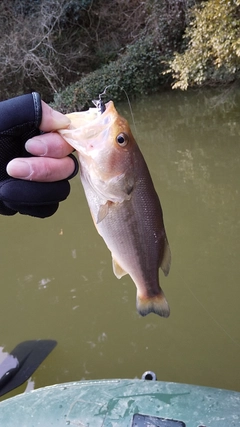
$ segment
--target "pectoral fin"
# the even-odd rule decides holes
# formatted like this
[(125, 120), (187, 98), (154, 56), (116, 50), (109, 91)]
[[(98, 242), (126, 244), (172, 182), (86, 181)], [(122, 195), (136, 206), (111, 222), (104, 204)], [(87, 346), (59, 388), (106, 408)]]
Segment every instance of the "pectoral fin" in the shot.
[(164, 250), (163, 257), (161, 263), (160, 268), (161, 266), (162, 271), (163, 271), (165, 276), (167, 276), (169, 272), (171, 263), (171, 253), (170, 248), (168, 243), (167, 238), (165, 239)]
[(127, 274), (117, 262), (113, 257), (112, 259), (113, 271), (116, 277), (119, 279), (125, 275)]
[(109, 207), (112, 202), (111, 201), (107, 201), (104, 205), (100, 205), (97, 216), (96, 224), (98, 224), (107, 216), (109, 211)]

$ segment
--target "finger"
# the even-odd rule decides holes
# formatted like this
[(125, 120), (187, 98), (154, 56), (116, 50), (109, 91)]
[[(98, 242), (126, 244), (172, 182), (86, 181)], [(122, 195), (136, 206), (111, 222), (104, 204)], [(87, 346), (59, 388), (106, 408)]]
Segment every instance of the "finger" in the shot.
[(69, 157), (65, 157), (61, 159), (50, 158), (46, 157), (31, 157), (29, 158), (17, 158), (9, 162), (7, 166), (7, 172), (11, 177), (27, 180), (41, 182), (52, 182), (57, 181), (68, 178), (75, 170), (75, 165), (73, 160)]
[(59, 112), (53, 109), (43, 101), (41, 101), (42, 105), (42, 120), (40, 126), (40, 130), (45, 131), (43, 132), (48, 132), (59, 129), (66, 128), (70, 123), (70, 121), (66, 116)]
[(56, 132), (52, 132), (34, 137), (28, 140), (25, 145), (26, 150), (30, 153), (35, 156), (40, 156), (58, 158), (62, 158), (66, 156), (72, 152), (73, 148)]

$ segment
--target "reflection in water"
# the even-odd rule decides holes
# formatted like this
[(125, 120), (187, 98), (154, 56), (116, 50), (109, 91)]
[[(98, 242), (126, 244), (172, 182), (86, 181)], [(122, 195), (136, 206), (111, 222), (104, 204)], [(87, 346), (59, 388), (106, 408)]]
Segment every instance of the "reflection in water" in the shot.
[(51, 279), (47, 278), (45, 278), (41, 279), (38, 283), (39, 285), (39, 289), (46, 289), (47, 285), (47, 284), (51, 282)]
[[(43, 363), (32, 377), (36, 387), (73, 380), (101, 378), (139, 378), (147, 370), (155, 371), (159, 380), (190, 383), (240, 390), (240, 384), (238, 379), (240, 336), (239, 324), (240, 272), (239, 260), (240, 246), (239, 231), (240, 127), (239, 116), (240, 112), (239, 93), (235, 93), (235, 101), (229, 109), (224, 102), (209, 102), (212, 92), (163, 93), (132, 104), (137, 130), (136, 138), (147, 162), (162, 204), (166, 228), (172, 252), (172, 267), (167, 280), (161, 275), (160, 279), (171, 305), (171, 315), (167, 320), (151, 315), (141, 319), (135, 311), (135, 290), (131, 280), (126, 276), (118, 281), (113, 274), (110, 253), (94, 228), (78, 177), (73, 180), (71, 195), (54, 216), (43, 221), (18, 215), (9, 218), (0, 216), (0, 264), (1, 278), (0, 315), (1, 326), (0, 343), (7, 352), (18, 342), (28, 339), (51, 338), (58, 340), (58, 347)], [(122, 114), (131, 122), (128, 103), (117, 106)]]

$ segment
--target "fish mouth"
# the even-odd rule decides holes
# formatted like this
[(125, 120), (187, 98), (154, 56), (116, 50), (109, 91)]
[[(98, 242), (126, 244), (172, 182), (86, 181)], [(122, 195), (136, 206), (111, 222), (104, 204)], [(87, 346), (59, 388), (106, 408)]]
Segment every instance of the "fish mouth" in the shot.
[(67, 142), (80, 153), (83, 155), (87, 155), (90, 151), (94, 151), (95, 148), (100, 149), (108, 137), (113, 123), (116, 119), (117, 115), (113, 102), (109, 101), (106, 105), (104, 103), (105, 111), (99, 114), (98, 108), (89, 108), (89, 110), (81, 112), (76, 112), (68, 114), (67, 115), (71, 122), (67, 129), (62, 129), (58, 131)]

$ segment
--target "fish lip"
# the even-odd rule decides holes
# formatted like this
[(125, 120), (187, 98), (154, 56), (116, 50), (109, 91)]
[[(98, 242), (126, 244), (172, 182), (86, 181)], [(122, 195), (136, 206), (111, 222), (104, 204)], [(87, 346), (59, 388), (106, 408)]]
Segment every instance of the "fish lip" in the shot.
[[(117, 114), (112, 101), (107, 102), (105, 105), (105, 111), (99, 115), (96, 110), (97, 109), (92, 108), (85, 112), (74, 113), (67, 115), (71, 121), (71, 114), (72, 114), (72, 122), (67, 129), (63, 129), (58, 131), (66, 141), (82, 155), (89, 156), (89, 152), (94, 153), (95, 148), (99, 150), (101, 145), (98, 141), (103, 140), (108, 136), (104, 133), (107, 132), (112, 125), (115, 119)], [(77, 119), (74, 120), (74, 114), (81, 114), (82, 122), (78, 127), (74, 124), (77, 122)], [(87, 116), (83, 116), (84, 113)]]

